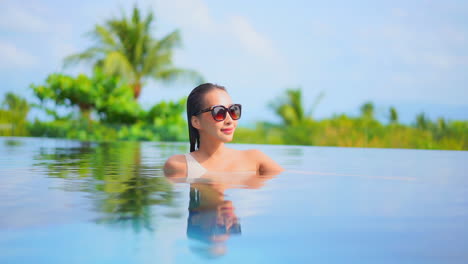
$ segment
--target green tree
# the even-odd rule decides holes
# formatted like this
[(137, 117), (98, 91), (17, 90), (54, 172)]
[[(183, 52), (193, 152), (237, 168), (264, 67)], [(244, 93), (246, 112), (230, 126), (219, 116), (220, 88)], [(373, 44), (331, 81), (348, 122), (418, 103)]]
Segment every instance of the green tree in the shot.
[(133, 95), (136, 99), (140, 96), (142, 87), (144, 82), (148, 77), (156, 80), (171, 81), (184, 76), (201, 83), (202, 77), (195, 71), (178, 68), (173, 65), (173, 51), (181, 42), (181, 37), (177, 30), (172, 32), (160, 39), (154, 38), (151, 31), (152, 29), (153, 15), (151, 11), (146, 17), (142, 18), (138, 8), (134, 6), (132, 17), (128, 19), (124, 14), (122, 18), (107, 20), (104, 25), (96, 25), (94, 29), (90, 34), (96, 44), (87, 49), (81, 53), (68, 56), (65, 60), (65, 65), (69, 65), (80, 61), (84, 61), (93, 63), (95, 67), (101, 67), (106, 74), (118, 75), (124, 78), (130, 85), (132, 89)]
[(426, 116), (425, 113), (421, 113), (416, 116), (416, 127), (420, 129), (427, 129), (429, 126), (430, 122)]
[(316, 98), (311, 109), (306, 113), (303, 103), (303, 99), (302, 92), (300, 88), (296, 89), (288, 89), (284, 95), (274, 101), (270, 103), (270, 108), (282, 119), (282, 123), (286, 125), (296, 125), (304, 123), (308, 120), (312, 120), (312, 116), (313, 112), (320, 101), (323, 97), (323, 93), (320, 93)]
[(447, 124), (446, 120), (442, 117), (440, 117), (439, 119), (438, 117), (437, 124), (437, 128), (442, 131), (445, 131), (447, 128)]
[(122, 84), (117, 77), (110, 77), (97, 70), (91, 78), (83, 74), (73, 77), (61, 74), (52, 74), (48, 76), (45, 85), (31, 85), (35, 95), (42, 101), (52, 101), (57, 105), (73, 107), (78, 107), (83, 118), (90, 121), (92, 111), (95, 110), (103, 121), (113, 123), (134, 123), (140, 118), (143, 112), (138, 104), (133, 98), (133, 94), (127, 85)]
[(15, 94), (11, 92), (9, 92), (5, 94), (4, 102), (3, 100), (1, 107), (11, 111), (15, 112), (20, 118), (25, 119), (30, 109), (30, 105), (29, 104), (26, 100)]
[(375, 110), (374, 106), (372, 102), (367, 102), (363, 104), (360, 109), (361, 111), (361, 117), (365, 119), (372, 120), (374, 119), (374, 110)]
[(29, 112), (30, 108), (30, 104), (23, 98), (11, 92), (6, 93), (3, 101), (0, 106), (0, 136), (24, 136), (29, 135), (26, 128), (27, 122), (27, 116)]
[(390, 117), (389, 115), (390, 122), (391, 124), (395, 124), (398, 123), (398, 114), (395, 108), (393, 107), (391, 107), (390, 110)]

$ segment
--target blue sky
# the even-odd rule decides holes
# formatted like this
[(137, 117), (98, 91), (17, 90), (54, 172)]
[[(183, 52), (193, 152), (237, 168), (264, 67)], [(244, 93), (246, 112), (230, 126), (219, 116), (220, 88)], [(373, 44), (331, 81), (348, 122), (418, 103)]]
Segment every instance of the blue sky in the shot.
[[(306, 106), (312, 105), (315, 97), (322, 91), (325, 96), (314, 112), (317, 118), (329, 117), (336, 113), (357, 114), (360, 105), (369, 100), (375, 102), (378, 116), (384, 120), (390, 105), (396, 106), (403, 122), (411, 122), (417, 113), (424, 111), (434, 118), (441, 116), (451, 119), (468, 119), (468, 1), (460, 1), (233, 1), (178, 0), (166, 1), (155, 0), (151, 1), (136, 1), (143, 10), (152, 10), (156, 14), (155, 35), (161, 36), (179, 28), (183, 39), (183, 47), (176, 51), (176, 66), (196, 69), (209, 81), (226, 86), (235, 101), (244, 104), (244, 122), (250, 123), (256, 120), (277, 120), (267, 105), (288, 88), (302, 87)], [(85, 35), (95, 24), (120, 14), (121, 10), (130, 11), (134, 1), (44, 1), (26, 0), (22, 1), (0, 0), (0, 98), (6, 91), (13, 91), (33, 100), (29, 85), (42, 83), (49, 73), (62, 71), (62, 59), (67, 55), (82, 51), (92, 43)], [(146, 108), (163, 99), (178, 99), (188, 94), (195, 85), (181, 82), (170, 85), (149, 81), (144, 88), (140, 101)], [(73, 75), (88, 68), (82, 66), (64, 71)]]

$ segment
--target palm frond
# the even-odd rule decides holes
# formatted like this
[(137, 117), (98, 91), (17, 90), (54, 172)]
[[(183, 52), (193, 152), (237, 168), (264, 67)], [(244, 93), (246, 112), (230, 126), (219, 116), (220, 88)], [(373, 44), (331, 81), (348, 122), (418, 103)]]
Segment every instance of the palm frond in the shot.
[(177, 68), (169, 68), (160, 71), (156, 73), (153, 77), (157, 79), (161, 79), (162, 81), (169, 82), (180, 80), (187, 81), (192, 81), (196, 83), (202, 83), (205, 81), (204, 80), (200, 73), (196, 72), (197, 71), (192, 70)]
[(98, 47), (91, 47), (81, 53), (74, 54), (67, 56), (64, 60), (64, 67), (68, 67), (72, 65), (74, 65), (82, 61), (87, 62), (94, 62), (105, 56), (108, 50)]
[(109, 52), (103, 62), (103, 69), (104, 73), (111, 75), (117, 75), (122, 76), (126, 81), (133, 82), (135, 78), (135, 73), (132, 66), (125, 55), (117, 51)]
[(172, 52), (162, 52), (156, 48), (151, 49), (148, 53), (144, 61), (142, 66), (141, 73), (147, 75), (145, 74), (156, 76), (157, 72), (162, 70), (165, 68), (172, 67)]
[(167, 35), (163, 38), (157, 42), (157, 48), (160, 50), (171, 50), (176, 47), (179, 47), (181, 44), (181, 39), (179, 30), (175, 30)]
[(287, 93), (289, 101), (290, 104), (293, 109), (297, 120), (302, 120), (304, 116), (304, 110), (302, 100), (302, 93), (301, 89), (295, 89), (297, 90), (291, 89), (287, 91)]
[(307, 117), (312, 118), (315, 111), (315, 110), (321, 101), (324, 97), (325, 95), (323, 91), (322, 90), (315, 98), (312, 105), (307, 114)]
[(96, 40), (96, 43), (106, 46), (110, 47), (114, 47), (118, 46), (118, 44), (113, 35), (111, 31), (103, 26), (99, 25), (96, 25), (94, 30), (91, 32), (91, 36)]
[(133, 24), (140, 24), (140, 14), (139, 10), (136, 6), (133, 8), (133, 12), (132, 19)]
[(306, 118), (302, 100), (302, 92), (300, 88), (295, 89), (288, 89), (285, 94), (269, 104), (269, 107), (278, 115), (283, 119), (283, 123), (287, 125), (293, 125), (298, 124), (306, 120)]
[(179, 79), (187, 79), (202, 83), (203, 79), (196, 71), (177, 68), (173, 65), (173, 50), (181, 45), (181, 38), (178, 29), (172, 32), (159, 39), (152, 36), (151, 27), (154, 21), (153, 13), (149, 12), (146, 16), (142, 16), (142, 12), (135, 5), (129, 18), (123, 11), (121, 18), (115, 18), (108, 20), (103, 25), (96, 25), (89, 35), (96, 42), (93, 46), (81, 53), (68, 56), (65, 60), (65, 65), (69, 65), (74, 64), (80, 61), (92, 62), (95, 67), (102, 67), (106, 74), (119, 75), (130, 82), (138, 82), (143, 78), (149, 78), (160, 79), (167, 82)]

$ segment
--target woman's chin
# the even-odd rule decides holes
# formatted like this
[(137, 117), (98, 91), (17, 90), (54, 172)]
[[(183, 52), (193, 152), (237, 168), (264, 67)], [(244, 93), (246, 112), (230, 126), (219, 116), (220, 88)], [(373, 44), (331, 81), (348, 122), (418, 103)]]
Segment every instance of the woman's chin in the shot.
[(229, 134), (231, 135), (221, 135), (221, 140), (225, 143), (231, 142), (233, 139), (233, 134)]

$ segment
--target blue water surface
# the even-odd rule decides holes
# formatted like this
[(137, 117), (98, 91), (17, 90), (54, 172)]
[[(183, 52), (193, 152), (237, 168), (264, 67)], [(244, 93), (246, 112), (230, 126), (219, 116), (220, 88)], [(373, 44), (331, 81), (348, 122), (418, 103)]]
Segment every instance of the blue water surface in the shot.
[(267, 154), (287, 169), (282, 174), (265, 177), (253, 176), (247, 180), (236, 182), (238, 175), (222, 176), (235, 182), (172, 182), (163, 176), (162, 165), (169, 156), (188, 152), (187, 144), (176, 143), (132, 142), (99, 143), (37, 138), (5, 138), (0, 138), (0, 263), (292, 263), (468, 263), (468, 151), (443, 151), (259, 145), (231, 144), (232, 148), (241, 149), (258, 148)]

